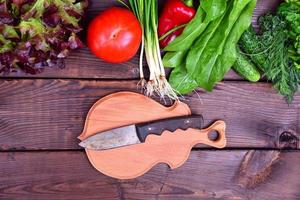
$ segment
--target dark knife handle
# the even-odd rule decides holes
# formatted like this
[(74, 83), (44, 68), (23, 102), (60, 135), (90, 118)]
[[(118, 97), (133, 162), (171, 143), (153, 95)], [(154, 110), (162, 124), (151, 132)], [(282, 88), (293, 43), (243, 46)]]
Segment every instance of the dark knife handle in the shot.
[(195, 115), (191, 116), (187, 116), (171, 118), (161, 120), (157, 121), (144, 123), (136, 125), (137, 134), (141, 142), (144, 142), (149, 134), (161, 135), (163, 132), (167, 130), (173, 132), (179, 129), (185, 130), (189, 128), (200, 129), (203, 127), (203, 119), (202, 115)]

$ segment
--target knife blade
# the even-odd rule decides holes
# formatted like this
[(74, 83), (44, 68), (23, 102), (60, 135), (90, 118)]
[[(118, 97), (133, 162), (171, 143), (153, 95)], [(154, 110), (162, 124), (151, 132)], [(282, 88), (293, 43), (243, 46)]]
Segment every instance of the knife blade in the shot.
[(110, 130), (98, 133), (86, 139), (79, 143), (80, 146), (87, 149), (96, 150), (104, 150), (142, 143), (146, 140), (147, 136), (151, 134), (160, 135), (167, 130), (173, 132), (179, 129), (185, 130), (189, 128), (201, 129), (203, 125), (203, 119), (202, 115), (195, 115), (193, 116), (186, 116), (166, 119), (144, 123), (138, 124), (134, 124), (117, 128)]

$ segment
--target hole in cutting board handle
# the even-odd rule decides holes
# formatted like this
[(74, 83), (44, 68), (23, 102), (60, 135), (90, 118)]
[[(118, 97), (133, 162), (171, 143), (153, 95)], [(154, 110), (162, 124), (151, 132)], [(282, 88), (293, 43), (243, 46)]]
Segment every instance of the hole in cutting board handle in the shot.
[(210, 132), (209, 131), (208, 136), (209, 140), (214, 142), (218, 140), (220, 138), (220, 134), (216, 131), (214, 130)]

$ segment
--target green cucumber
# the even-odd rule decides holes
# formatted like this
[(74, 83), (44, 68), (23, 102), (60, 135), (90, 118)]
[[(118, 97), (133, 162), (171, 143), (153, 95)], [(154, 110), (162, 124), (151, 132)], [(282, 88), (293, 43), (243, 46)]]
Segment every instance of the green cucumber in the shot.
[[(239, 41), (239, 44), (241, 48), (245, 53), (250, 54), (249, 58), (251, 59), (252, 63), (260, 69), (260, 70), (265, 71), (264, 66), (265, 68), (266, 59), (268, 56), (263, 53), (263, 51), (265, 48), (262, 44), (260, 37), (257, 35), (253, 27), (252, 26), (244, 32)], [(260, 52), (262, 53), (257, 53)]]
[(252, 82), (256, 82), (260, 80), (261, 76), (259, 71), (256, 67), (246, 56), (247, 55), (242, 54), (241, 50), (238, 47), (237, 49), (237, 56), (235, 64), (234, 63), (233, 68), (236, 72), (247, 80)]

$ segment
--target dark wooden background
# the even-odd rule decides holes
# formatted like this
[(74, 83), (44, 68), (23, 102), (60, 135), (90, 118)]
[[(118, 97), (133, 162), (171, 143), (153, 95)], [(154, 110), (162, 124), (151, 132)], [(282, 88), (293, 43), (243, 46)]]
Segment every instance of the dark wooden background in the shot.
[[(300, 199), (300, 153), (299, 149), (300, 127), (300, 94), (296, 95), (293, 104), (289, 105), (274, 91), (269, 83), (262, 81), (254, 84), (247, 82), (231, 71), (226, 76), (225, 80), (217, 85), (212, 94), (199, 90), (200, 98), (194, 93), (187, 95), (184, 101), (190, 105), (194, 114), (204, 114), (206, 126), (218, 118), (227, 121), (228, 147), (221, 151), (199, 145), (194, 148), (187, 162), (181, 167), (172, 171), (164, 164), (157, 165), (142, 177), (132, 180), (118, 180), (102, 175), (91, 166), (83, 150), (78, 145), (79, 141), (76, 137), (81, 133), (86, 115), (89, 109), (99, 98), (117, 91), (137, 91), (136, 86), (139, 74), (137, 57), (127, 63), (115, 65), (102, 62), (89, 53), (89, 49), (85, 48), (72, 54), (67, 61), (67, 67), (63, 70), (52, 68), (39, 75), (12, 74), (0, 77), (0, 199), (35, 199), (39, 200), (50, 199), (164, 199), (188, 199), (273, 200), (277, 199), (288, 200)], [(92, 0), (85, 24), (100, 11), (112, 5), (118, 5), (118, 1), (104, 0)], [(277, 7), (279, 0), (259, 0), (253, 19), (254, 24), (258, 15)]]

